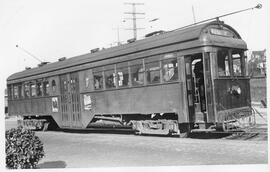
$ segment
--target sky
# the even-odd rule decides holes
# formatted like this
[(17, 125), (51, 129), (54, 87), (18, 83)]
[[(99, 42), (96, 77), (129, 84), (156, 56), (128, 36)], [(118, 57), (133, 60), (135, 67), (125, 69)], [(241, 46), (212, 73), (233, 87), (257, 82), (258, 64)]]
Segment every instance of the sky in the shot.
[[(256, 6), (259, 2), (264, 6), (259, 10), (255, 9), (223, 18), (221, 20), (235, 28), (246, 42), (250, 51), (267, 49), (267, 56), (269, 56), (270, 34), (270, 5), (269, 0), (163, 0), (57, 0), (0, 0), (0, 56), (1, 60), (0, 65), (1, 70), (0, 79), (0, 103), (3, 110), (4, 94), (4, 90), (6, 86), (6, 80), (9, 75), (24, 70), (26, 66), (31, 67), (35, 67), (40, 62), (15, 46), (18, 45), (43, 61), (54, 62), (59, 58), (64, 57), (68, 58), (90, 52), (90, 49), (115, 46), (118, 40), (117, 29), (119, 26), (119, 37), (122, 44), (133, 37), (132, 30), (125, 30), (132, 27), (132, 21), (123, 19), (132, 17), (123, 12), (131, 12), (132, 9), (130, 5), (124, 5), (124, 2), (139, 2), (145, 5), (137, 5), (137, 12), (146, 13), (137, 17), (145, 18), (137, 20), (137, 27), (145, 29), (138, 30), (138, 36), (140, 40), (144, 35), (152, 31), (161, 30), (169, 31), (190, 24), (194, 23), (194, 20), (199, 21), (232, 12)], [(160, 19), (154, 22), (148, 22), (156, 18)], [(194, 17), (192, 12), (192, 5), (194, 10)]]
[[(131, 12), (132, 8), (131, 5), (125, 5), (124, 2), (139, 2), (145, 4), (137, 6), (137, 12), (142, 12), (146, 15), (138, 15), (141, 19), (137, 19), (137, 27), (144, 28), (138, 31), (139, 40), (147, 33), (158, 30), (163, 30), (168, 31), (193, 23), (195, 18), (196, 22), (206, 19), (232, 12), (256, 6), (259, 2), (264, 6), (259, 10), (255, 9), (230, 16), (221, 19), (236, 29), (247, 43), (249, 51), (266, 49), (269, 54), (270, 23), (269, 20), (270, 8), (268, 0), (228, 0), (224, 1), (216, 0), (130, 0), (26, 0), (0, 0), (0, 38), (1, 77), (0, 92), (2, 96), (6, 82), (6, 78), (13, 73), (21, 71), (28, 67), (35, 67), (40, 62), (26, 53), (22, 49), (26, 50), (36, 57), (43, 61), (54, 62), (59, 58), (64, 57), (68, 58), (90, 52), (90, 49), (115, 46), (118, 40), (117, 28), (119, 28), (119, 41), (124, 43), (133, 37), (133, 32), (127, 29), (132, 27), (132, 21), (124, 18), (130, 18), (131, 16), (123, 12)], [(158, 17), (158, 21), (149, 22), (149, 21)], [(194, 10), (194, 17), (192, 11), (192, 6)]]
[[(135, 2), (144, 4), (136, 6), (137, 11), (146, 14), (136, 16), (144, 19), (137, 19), (137, 27), (142, 28), (138, 33), (138, 38), (142, 39), (144, 35), (150, 32), (161, 30), (169, 31), (190, 24), (194, 23), (194, 18), (197, 22), (203, 20), (236, 11), (256, 6), (259, 2), (264, 6), (259, 10), (256, 9), (221, 18), (225, 23), (230, 25), (238, 31), (242, 37), (247, 43), (249, 51), (266, 49), (269, 55), (270, 35), (270, 24), (269, 20), (270, 8), (270, 4), (268, 0), (169, 0), (0, 0), (0, 56), (1, 60), (0, 89), (0, 96), (3, 97), (7, 77), (16, 72), (22, 71), (27, 67), (36, 67), (39, 61), (23, 51), (26, 50), (42, 61), (54, 62), (63, 56), (68, 58), (90, 52), (91, 49), (115, 46), (118, 40), (118, 27), (119, 29), (119, 41), (124, 43), (133, 37), (133, 32), (127, 29), (132, 27), (132, 21), (124, 18), (131, 18), (131, 15), (123, 13), (132, 11), (132, 6), (123, 4), (126, 2)], [(158, 17), (158, 21), (149, 22), (149, 21)], [(192, 12), (192, 6), (194, 10), (194, 17)], [(1, 105), (3, 100), (0, 98)]]

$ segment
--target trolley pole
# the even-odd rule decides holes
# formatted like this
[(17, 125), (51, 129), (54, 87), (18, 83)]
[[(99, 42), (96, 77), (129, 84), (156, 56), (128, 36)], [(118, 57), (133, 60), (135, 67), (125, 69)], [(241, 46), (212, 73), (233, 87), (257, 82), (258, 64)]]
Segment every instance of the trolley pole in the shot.
[(143, 15), (146, 13), (142, 13), (136, 12), (136, 5), (144, 5), (144, 3), (123, 3), (126, 5), (132, 5), (132, 12), (126, 12), (123, 14), (131, 14), (132, 16), (132, 18), (125, 18), (125, 19), (134, 21), (133, 22), (133, 28), (131, 29), (130, 28), (126, 30), (134, 30), (133, 31), (134, 38), (136, 41), (137, 37), (137, 30), (140, 29), (144, 29), (142, 28), (137, 28), (136, 20), (139, 19), (144, 19), (142, 18), (137, 18), (136, 15)]
[(18, 48), (30, 56), (37, 60), (41, 63), (44, 62), (32, 54), (31, 53), (20, 46), (18, 45), (16, 45), (16, 48)]

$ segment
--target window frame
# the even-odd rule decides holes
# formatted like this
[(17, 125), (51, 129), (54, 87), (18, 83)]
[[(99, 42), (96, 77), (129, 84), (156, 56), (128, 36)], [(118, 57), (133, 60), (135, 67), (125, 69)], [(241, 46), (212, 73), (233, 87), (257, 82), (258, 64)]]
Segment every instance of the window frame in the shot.
[[(116, 66), (116, 73), (117, 81), (116, 85), (117, 84), (119, 88), (123, 88), (128, 87), (131, 85), (130, 82), (130, 77), (129, 62), (119, 62), (121, 63), (117, 63)], [(123, 82), (121, 86), (119, 83), (120, 79), (119, 72), (122, 72)], [(123, 84), (126, 80), (124, 76), (127, 76), (127, 83), (125, 85)]]
[[(123, 61), (115, 63), (107, 64), (103, 66), (99, 66), (91, 68), (92, 70), (93, 84), (92, 82), (93, 91), (98, 91), (127, 88), (134, 87), (139, 87), (143, 86), (154, 85), (165, 84), (175, 82), (179, 82), (180, 78), (179, 73), (179, 61), (177, 57), (177, 53), (175, 50), (174, 52), (164, 53), (150, 56), (146, 57)], [(168, 59), (174, 66), (167, 69), (174, 69), (175, 74), (171, 76), (173, 77), (176, 75), (175, 79), (166, 80), (162, 77), (164, 77), (163, 64), (169, 64)], [(147, 74), (148, 72), (151, 76), (151, 72), (158, 72), (152, 76), (159, 77), (158, 81), (147, 81)], [(123, 71), (127, 78), (126, 78), (125, 82), (129, 82), (124, 85), (119, 84), (120, 78), (122, 74), (117, 73)], [(102, 76), (102, 82), (101, 88), (96, 88), (96, 81), (95, 83), (96, 76)], [(108, 86), (107, 81), (108, 77), (113, 75), (113, 79), (112, 83), (114, 83), (113, 86)], [(150, 64), (153, 64), (156, 63), (153, 68)], [(172, 63), (172, 60), (175, 60), (175, 63)], [(149, 69), (147, 70), (148, 65), (150, 65)], [(156, 67), (156, 69), (149, 70), (151, 69)]]
[[(171, 57), (173, 58), (163, 59), (161, 61), (161, 65), (162, 77), (161, 77), (163, 82), (165, 83), (170, 82), (178, 81), (179, 79), (179, 74), (178, 72), (179, 66), (178, 62), (177, 57)], [(165, 72), (166, 72), (164, 68), (166, 64), (167, 65), (170, 63), (163, 63), (165, 62), (172, 61), (174, 60), (176, 61), (175, 65), (176, 63), (176, 66), (170, 67), (167, 68), (167, 71), (171, 69), (174, 69), (174, 74), (172, 76), (169, 80), (167, 80), (164, 78), (166, 74)], [(177, 77), (175, 79), (171, 79), (175, 76)], [(170, 64), (172, 64), (171, 62)]]
[[(220, 78), (224, 78), (241, 77), (245, 77), (246, 75), (246, 68), (245, 63), (244, 50), (242, 49), (226, 48), (221, 48), (223, 49), (218, 49), (216, 55), (216, 60), (217, 66), (216, 64), (217, 77)], [(219, 70), (218, 59), (219, 59), (218, 52), (220, 51), (224, 51), (225, 49), (228, 53), (228, 59), (229, 71), (230, 75), (225, 75), (223, 76), (219, 74)], [(234, 71), (233, 60), (234, 62), (233, 54), (238, 54), (241, 56), (238, 58), (234, 58), (236, 59), (240, 59), (240, 63), (241, 67), (240, 66), (241, 71), (241, 75), (236, 75)], [(238, 53), (233, 53), (233, 52), (237, 52)]]

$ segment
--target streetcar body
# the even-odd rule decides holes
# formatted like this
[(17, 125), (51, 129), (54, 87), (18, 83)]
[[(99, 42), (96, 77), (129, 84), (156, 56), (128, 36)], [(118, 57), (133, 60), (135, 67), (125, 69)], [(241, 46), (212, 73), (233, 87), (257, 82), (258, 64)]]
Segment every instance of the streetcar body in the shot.
[(84, 129), (98, 126), (103, 121), (110, 121), (111, 126), (129, 126), (139, 121), (146, 121), (151, 124), (156, 121), (161, 121), (162, 125), (177, 123), (177, 132), (182, 133), (188, 132), (195, 128), (213, 128), (213, 126), (223, 126), (229, 120), (251, 117), (249, 79), (246, 74), (245, 53), (247, 45), (233, 28), (219, 21), (212, 22), (164, 33), (130, 43), (67, 59), (62, 59), (57, 62), (47, 64), (11, 75), (7, 80), (8, 93), (9, 115), (21, 115), (25, 119), (40, 119), (53, 120), (59, 128), (72, 129)]

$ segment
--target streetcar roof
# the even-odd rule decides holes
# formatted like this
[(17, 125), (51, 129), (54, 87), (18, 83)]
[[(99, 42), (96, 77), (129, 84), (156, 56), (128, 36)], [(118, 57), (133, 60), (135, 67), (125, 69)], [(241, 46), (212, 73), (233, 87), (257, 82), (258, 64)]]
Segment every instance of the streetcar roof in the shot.
[(42, 66), (29, 69), (13, 74), (7, 78), (7, 81), (13, 81), (17, 79), (21, 79), (27, 77), (43, 74), (48, 72), (60, 70), (75, 66), (77, 66), (88, 63), (117, 57), (143, 51), (168, 45), (195, 40), (200, 38), (201, 35), (204, 28), (213, 25), (222, 25), (228, 28), (236, 34), (239, 39), (241, 39), (240, 35), (231, 27), (223, 23), (216, 21), (212, 21), (204, 24), (196, 25), (181, 29), (177, 29), (173, 31), (166, 32), (162, 34), (155, 36), (150, 37), (130, 43), (110, 48), (105, 49), (94, 53), (89, 53), (77, 56), (64, 60), (46, 64)]

